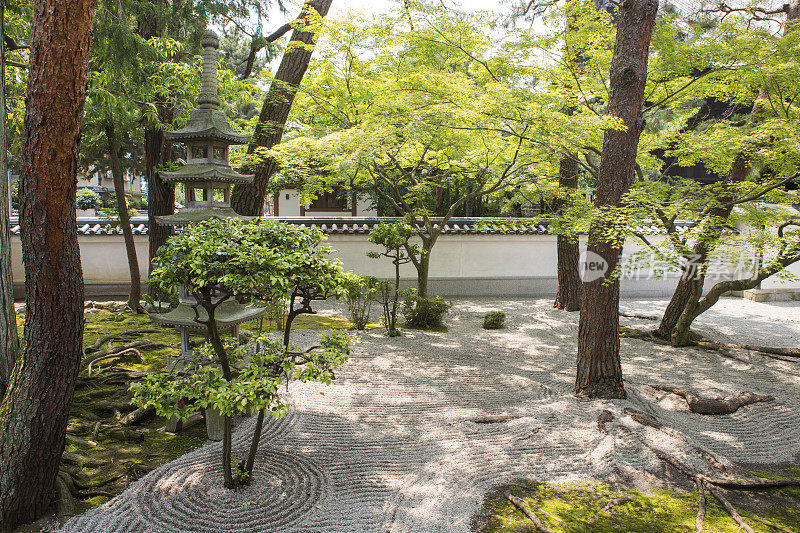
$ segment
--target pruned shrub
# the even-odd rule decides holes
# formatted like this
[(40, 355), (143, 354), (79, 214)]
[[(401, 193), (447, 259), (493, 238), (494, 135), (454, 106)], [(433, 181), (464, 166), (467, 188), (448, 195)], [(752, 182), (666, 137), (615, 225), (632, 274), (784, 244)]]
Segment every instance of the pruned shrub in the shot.
[(483, 325), (483, 329), (500, 329), (504, 328), (506, 315), (500, 311), (491, 311), (486, 314), (484, 318)]
[(405, 294), (402, 309), (405, 320), (406, 326), (424, 329), (437, 328), (443, 327), (443, 318), (452, 305), (439, 296), (428, 298), (419, 296), (415, 289), (409, 289)]
[(347, 303), (350, 320), (357, 330), (364, 330), (369, 321), (370, 317), (371, 305), (374, 300), (374, 296), (379, 284), (379, 280), (372, 276), (361, 276), (353, 274), (349, 278), (346, 285), (345, 299)]

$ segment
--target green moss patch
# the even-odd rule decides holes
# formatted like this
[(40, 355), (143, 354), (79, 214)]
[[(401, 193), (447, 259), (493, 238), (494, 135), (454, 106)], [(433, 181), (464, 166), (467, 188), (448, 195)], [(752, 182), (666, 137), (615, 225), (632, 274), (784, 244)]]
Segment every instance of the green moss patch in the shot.
[[(695, 531), (694, 523), (697, 511), (697, 493), (657, 489), (649, 492), (614, 490), (601, 483), (555, 484), (526, 483), (500, 487), (490, 493), (485, 502), (483, 511), (476, 519), (476, 529), (484, 533), (537, 531), (532, 521), (505, 497), (506, 490), (524, 501), (546, 526), (557, 532), (604, 533), (687, 533)], [(778, 502), (757, 509), (739, 508), (740, 513), (747, 517), (755, 516), (774, 523), (790, 531), (800, 531), (800, 510), (795, 502)], [(708, 495), (706, 508), (705, 531), (737, 533), (739, 527), (716, 500)], [(752, 519), (746, 518), (756, 531), (765, 531), (770, 529)], [(608, 508), (609, 503), (620, 498), (625, 499)]]

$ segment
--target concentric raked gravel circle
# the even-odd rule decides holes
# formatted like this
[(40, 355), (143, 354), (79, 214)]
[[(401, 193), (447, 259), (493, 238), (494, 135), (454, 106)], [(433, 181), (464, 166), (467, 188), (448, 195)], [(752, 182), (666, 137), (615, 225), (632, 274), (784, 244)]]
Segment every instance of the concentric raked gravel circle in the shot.
[(268, 448), (260, 452), (250, 486), (235, 490), (225, 489), (222, 485), (222, 470), (218, 455), (197, 454), (191, 461), (183, 461), (179, 468), (172, 468), (167, 474), (149, 479), (138, 488), (138, 507), (139, 521), (151, 531), (185, 532), (191, 523), (190, 530), (196, 532), (218, 532), (223, 524), (225, 531), (238, 532), (261, 531), (266, 523), (277, 531), (289, 526), (313, 508), (321, 503), (329, 489), (329, 482), (323, 469), (307, 456), (290, 451)]
[[(773, 464), (800, 459), (800, 368), (797, 364), (742, 353), (734, 359), (694, 348), (677, 349), (627, 337), (620, 342), (628, 400), (582, 401), (573, 396), (578, 315), (554, 310), (550, 300), (458, 301), (448, 319), (448, 332), (404, 331), (401, 337), (389, 339), (376, 330), (366, 331), (332, 384), (294, 383), (286, 394), (291, 414), (286, 419), (266, 420), (253, 485), (237, 492), (222, 488), (219, 443), (205, 446), (161, 467), (131, 485), (122, 495), (68, 522), (63, 531), (124, 533), (155, 532), (398, 533), (466, 533), (489, 488), (521, 477), (547, 482), (599, 479), (624, 481), (646, 472), (661, 476), (664, 466), (648, 446), (657, 446), (702, 470), (687, 442), (697, 444), (724, 463)], [(736, 312), (726, 312), (727, 299), (699, 319), (710, 335), (721, 325), (746, 330), (749, 344), (780, 344), (782, 336), (800, 338), (800, 310), (736, 301)], [(707, 417), (689, 412), (683, 400), (653, 388), (654, 383), (690, 389), (705, 397), (747, 390), (776, 397), (773, 402), (749, 406), (731, 415)], [(628, 407), (647, 412), (686, 437), (678, 440), (637, 424), (624, 411)], [(484, 313), (499, 308), (508, 314), (506, 329), (488, 332), (480, 327)], [(235, 428), (233, 447), (240, 457), (246, 451), (254, 424), (252, 417)], [(302, 347), (318, 344), (320, 332), (299, 330), (293, 334), (292, 342)], [(652, 314), (666, 302), (627, 302), (636, 313)], [(769, 326), (769, 338), (754, 338), (754, 316)], [(606, 410), (613, 414), (605, 432), (598, 430), (598, 415)], [(325, 303), (321, 313), (345, 315), (344, 309)]]

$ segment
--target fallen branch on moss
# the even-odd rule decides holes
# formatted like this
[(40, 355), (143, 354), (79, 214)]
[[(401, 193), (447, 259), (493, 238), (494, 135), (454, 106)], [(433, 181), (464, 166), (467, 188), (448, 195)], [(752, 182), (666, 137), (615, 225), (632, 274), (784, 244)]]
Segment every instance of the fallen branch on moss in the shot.
[(524, 501), (514, 496), (508, 491), (504, 495), (509, 501), (529, 518), (532, 520), (537, 530), (543, 533), (555, 533), (551, 529), (545, 526), (534, 512), (526, 505)]
[(674, 394), (683, 398), (692, 412), (705, 415), (723, 415), (732, 414), (742, 407), (753, 404), (774, 401), (774, 396), (763, 396), (747, 391), (741, 392), (736, 396), (731, 397), (711, 398), (702, 398), (695, 394), (691, 391), (662, 385), (651, 385), (652, 388)]

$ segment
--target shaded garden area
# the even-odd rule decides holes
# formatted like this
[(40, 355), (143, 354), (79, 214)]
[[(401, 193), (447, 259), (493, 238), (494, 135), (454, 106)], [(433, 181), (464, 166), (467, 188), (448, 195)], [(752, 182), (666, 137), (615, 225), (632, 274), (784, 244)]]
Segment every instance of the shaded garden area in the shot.
[[(797, 393), (800, 383), (797, 363), (778, 361), (754, 352), (738, 351), (733, 358), (700, 348), (675, 348), (637, 339), (621, 339), (631, 363), (625, 363), (629, 401), (578, 401), (570, 394), (575, 372), (567, 367), (577, 329), (573, 316), (553, 310), (547, 300), (456, 301), (445, 332), (403, 329), (401, 337), (387, 338), (380, 328), (367, 329), (332, 385), (294, 383), (284, 399), (291, 408), (286, 418), (266, 420), (254, 486), (225, 495), (218, 463), (219, 444), (210, 444), (167, 464), (132, 485), (118, 499), (67, 524), (67, 531), (125, 527), (179, 531), (189, 523), (193, 531), (211, 531), (220, 524), (233, 531), (251, 529), (267, 520), (281, 531), (372, 531), (385, 530), (447, 532), (479, 528), (483, 531), (537, 531), (505, 496), (505, 490), (522, 499), (552, 531), (693, 531), (699, 497), (693, 482), (654, 453), (661, 450), (694, 469), (737, 479), (796, 478), (796, 453)], [(796, 488), (744, 492), (724, 490), (726, 497), (756, 531), (774, 531), (752, 516), (793, 532), (800, 526)], [(691, 413), (683, 399), (653, 388), (666, 382), (661, 367), (670, 360), (670, 382), (705, 396), (729, 395), (745, 389), (775, 396), (775, 401), (745, 406), (732, 415), (712, 416)], [(724, 340), (715, 323), (739, 327), (730, 313), (745, 309), (751, 316), (761, 315), (786, 336), (798, 335), (795, 309), (728, 299), (700, 325), (702, 333)], [(325, 302), (307, 324), (314, 328), (349, 327), (345, 303)], [(736, 531), (738, 526), (720, 504), (707, 492), (705, 527), (718, 531)], [(636, 422), (629, 411), (648, 411), (672, 429), (666, 433)], [(234, 450), (245, 450), (255, 420), (244, 420), (234, 433)], [(502, 308), (507, 316), (504, 329), (483, 329), (485, 313)], [(293, 344), (314, 345), (322, 331), (303, 328), (292, 333)], [(622, 301), (628, 312), (638, 314), (667, 302)], [(214, 509), (200, 520), (190, 509)], [(638, 319), (623, 319), (634, 326)]]

